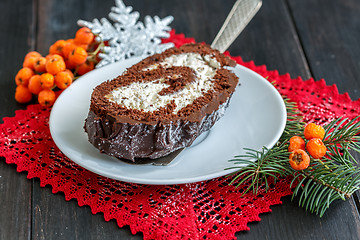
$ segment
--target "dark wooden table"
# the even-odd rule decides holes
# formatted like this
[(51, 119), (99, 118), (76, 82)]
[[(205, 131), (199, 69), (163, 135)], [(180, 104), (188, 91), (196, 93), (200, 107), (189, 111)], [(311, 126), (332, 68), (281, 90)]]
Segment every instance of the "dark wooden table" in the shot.
[[(232, 55), (241, 55), (246, 61), (254, 60), (257, 65), (266, 64), (269, 69), (277, 69), (282, 74), (289, 72), (292, 77), (300, 76), (306, 79), (312, 77), (318, 80), (324, 77), (328, 85), (337, 84), (340, 93), (348, 92), (354, 101), (360, 97), (360, 0), (265, 0), (262, 8), (255, 18), (229, 49)], [(142, 234), (132, 235), (128, 227), (119, 228), (114, 221), (106, 222), (101, 214), (92, 215), (89, 207), (78, 207), (76, 200), (64, 201), (64, 194), (52, 194), (50, 187), (40, 188), (38, 179), (27, 180), (26, 173), (17, 173), (15, 165), (7, 165), (1, 157), (0, 166), (0, 239), (142, 239)], [(46, 54), (50, 45), (57, 40), (72, 37), (77, 29), (76, 20), (81, 19), (90, 20), (107, 16), (113, 1), (61, 0), (0, 0), (0, 117), (13, 116), (15, 110), (25, 108), (14, 100), (15, 81), (14, 76), (21, 66), (24, 55), (32, 49)], [(240, 239), (360, 239), (359, 202), (356, 194), (350, 201), (334, 203), (322, 219), (300, 208), (286, 196), (282, 205), (272, 207), (272, 213), (261, 214), (262, 221), (249, 224), (251, 230), (247, 232), (240, 232), (235, 235)], [(146, 15), (164, 17), (172, 14), (175, 18), (171, 26), (180, 32), (199, 41), (211, 42), (235, 1), (231, 0), (138, 0), (125, 2), (141, 13), (142, 18)]]

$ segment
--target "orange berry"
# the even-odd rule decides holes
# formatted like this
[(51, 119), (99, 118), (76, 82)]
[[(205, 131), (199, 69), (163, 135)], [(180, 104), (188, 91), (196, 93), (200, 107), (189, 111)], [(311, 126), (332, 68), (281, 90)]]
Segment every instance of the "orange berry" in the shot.
[(47, 89), (51, 89), (54, 85), (54, 76), (52, 74), (48, 73), (43, 73), (41, 76), (40, 81), (40, 85), (41, 83), (42, 88)]
[(31, 93), (36, 94), (37, 94), (43, 89), (41, 85), (41, 76), (39, 75), (33, 75), (30, 79), (29, 81), (28, 88)]
[(87, 58), (87, 53), (84, 49), (80, 47), (75, 47), (72, 52), (68, 55), (69, 60), (72, 64), (79, 65), (85, 62)]
[(38, 95), (38, 101), (41, 106), (45, 107), (49, 107), (53, 105), (55, 101), (56, 96), (54, 91), (53, 91), (49, 89), (43, 89)]
[(46, 58), (46, 61), (50, 60), (53, 56), (53, 54), (50, 54), (46, 55), (45, 60)]
[(94, 62), (90, 61), (86, 61), (86, 62), (80, 65), (79, 66), (77, 70), (77, 74), (82, 75), (83, 75), (90, 71), (94, 69)]
[(74, 75), (72, 71), (68, 69), (67, 69), (63, 72), (68, 72), (72, 78), (73, 80), (74, 76)]
[(85, 27), (81, 27), (76, 33), (75, 38), (74, 40), (75, 44), (85, 45), (89, 45), (93, 41), (94, 37), (94, 35), (89, 28)]
[(23, 67), (25, 68), (26, 67), (32, 69), (34, 69), (34, 66), (38, 58), (39, 57), (28, 57), (27, 59), (26, 57), (23, 63)]
[(72, 77), (70, 73), (66, 71), (62, 71), (62, 72), (57, 73), (55, 77), (55, 84), (58, 88), (63, 89), (64, 89), (71, 85), (72, 81), (73, 81)]
[(35, 71), (40, 72), (45, 72), (46, 70), (46, 58), (44, 57), (41, 57), (37, 58), (37, 59), (34, 65), (34, 67)]
[(16, 87), (15, 94), (15, 100), (18, 102), (23, 104), (26, 103), (30, 102), (32, 98), (32, 94), (26, 86), (20, 85)]
[(82, 44), (74, 44), (78, 47), (80, 47), (83, 48), (86, 52), (88, 50), (89, 46), (90, 45)]
[(41, 54), (35, 51), (30, 51), (32, 52), (27, 53), (24, 59), (26, 59), (30, 57), (41, 57)]
[(67, 59), (65, 60), (66, 68), (69, 69), (74, 69), (78, 66), (76, 65), (69, 61), (71, 60)]
[(69, 55), (76, 47), (76, 46), (73, 41), (74, 40), (71, 39), (67, 40), (67, 41), (62, 50), (63, 51), (63, 55), (65, 58), (65, 59), (69, 57)]
[(50, 46), (49, 51), (50, 54), (57, 54), (63, 56), (64, 56), (63, 53), (63, 49), (67, 42), (64, 40), (59, 40), (54, 43), (54, 44)]
[(320, 138), (313, 138), (309, 140), (306, 146), (306, 148), (309, 153), (313, 158), (318, 159), (323, 158), (321, 157), (325, 156), (327, 149), (326, 147)]
[(63, 71), (67, 68), (66, 67), (65, 63), (63, 59), (60, 55), (55, 54), (50, 57), (49, 58), (46, 62), (46, 71), (49, 73), (54, 75), (58, 73), (59, 72)]
[(291, 166), (294, 170), (302, 170), (307, 169), (310, 163), (310, 158), (309, 156), (304, 150), (300, 149), (296, 149), (290, 154), (289, 158), (289, 162)]
[(300, 149), (305, 150), (305, 142), (301, 137), (297, 136), (294, 136), (290, 138), (289, 143), (288, 151), (291, 152), (297, 149)]
[(22, 85), (27, 86), (31, 77), (35, 74), (34, 73), (32, 69), (26, 67), (21, 69), (20, 69), (15, 77), (16, 85)]
[(325, 135), (325, 131), (323, 127), (319, 125), (317, 125), (313, 123), (310, 123), (306, 125), (304, 131), (304, 135), (307, 140), (309, 140), (313, 138), (320, 138), (321, 140), (323, 139)]

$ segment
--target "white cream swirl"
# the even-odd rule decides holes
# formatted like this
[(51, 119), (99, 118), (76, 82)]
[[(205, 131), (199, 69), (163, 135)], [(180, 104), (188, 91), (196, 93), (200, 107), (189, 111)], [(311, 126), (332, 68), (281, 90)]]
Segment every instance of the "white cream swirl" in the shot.
[(165, 81), (166, 78), (177, 78), (180, 76), (168, 76), (148, 82), (134, 82), (128, 85), (117, 88), (111, 91), (111, 93), (106, 96), (109, 100), (127, 108), (141, 110), (148, 112), (156, 111), (160, 108), (165, 106), (173, 101), (175, 102), (176, 106), (173, 112), (175, 114), (180, 110), (188, 105), (208, 91), (213, 88), (214, 83), (212, 78), (216, 75), (216, 70), (221, 67), (220, 63), (213, 56), (207, 55), (203, 57), (197, 53), (182, 53), (165, 58), (162, 62), (152, 65), (143, 69), (143, 71), (149, 71), (155, 69), (160, 65), (164, 67), (188, 67), (194, 70), (195, 74), (194, 80), (183, 87), (183, 88), (176, 92), (165, 95), (159, 95), (160, 91), (170, 86)]

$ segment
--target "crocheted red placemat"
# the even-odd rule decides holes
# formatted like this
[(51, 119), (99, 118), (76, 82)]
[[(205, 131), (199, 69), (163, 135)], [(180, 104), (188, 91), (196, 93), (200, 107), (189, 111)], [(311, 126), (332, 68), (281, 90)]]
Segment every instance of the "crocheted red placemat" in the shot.
[[(61, 153), (52, 140), (48, 125), (50, 110), (41, 108), (40, 105), (29, 105), (26, 110), (17, 110), (14, 117), (3, 119), (4, 123), (0, 127), (0, 156), (4, 156), (7, 164), (16, 163), (18, 172), (27, 171), (29, 179), (36, 177), (40, 179), (40, 186), (51, 185), (53, 193), (63, 191), (66, 200), (77, 199), (79, 206), (88, 205), (94, 214), (100, 212), (104, 213), (105, 220), (116, 219), (119, 226), (129, 225), (133, 233), (142, 232), (145, 239), (232, 239), (236, 231), (249, 230), (247, 223), (253, 221), (260, 221), (259, 214), (271, 211), (270, 206), (281, 203), (281, 197), (291, 194), (288, 180), (278, 182), (266, 193), (261, 189), (259, 195), (255, 196), (250, 193), (241, 196), (246, 185), (237, 188), (228, 185), (231, 179), (223, 177), (203, 182), (180, 185), (165, 185), (159, 186), (135, 184), (113, 180), (88, 171), (74, 163)], [(291, 100), (297, 102), (300, 110), (304, 113), (306, 121), (325, 124), (337, 117), (344, 116), (352, 119), (360, 114), (360, 100), (352, 101), (347, 94), (340, 95), (335, 85), (327, 87), (324, 80), (314, 82), (313, 78), (304, 82), (301, 78), (291, 79), (288, 74), (279, 75), (277, 71), (268, 71), (265, 66), (257, 66), (252, 62), (245, 62), (239, 57), (233, 57), (238, 63), (247, 67), (276, 83), (279, 92)], [(183, 34), (176, 34), (171, 30), (171, 36), (163, 42), (174, 42), (176, 46), (195, 41), (191, 38), (185, 38)]]

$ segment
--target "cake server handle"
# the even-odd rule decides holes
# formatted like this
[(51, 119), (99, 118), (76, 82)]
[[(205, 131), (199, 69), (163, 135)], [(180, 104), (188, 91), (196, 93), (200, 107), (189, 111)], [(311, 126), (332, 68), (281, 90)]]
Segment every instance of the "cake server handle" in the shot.
[(216, 49), (223, 53), (235, 40), (240, 34), (243, 30), (248, 24), (258, 11), (262, 5), (262, 0), (237, 0), (232, 8), (225, 21), (212, 43), (211, 47)]

